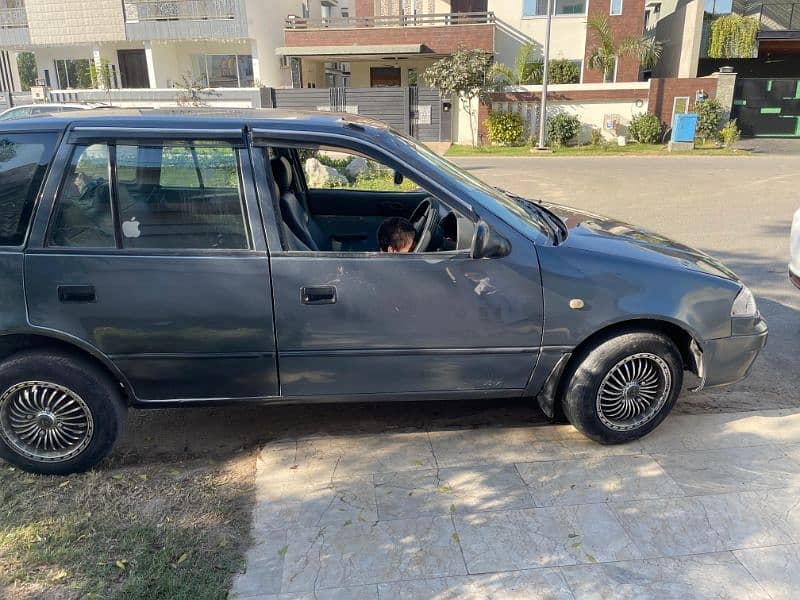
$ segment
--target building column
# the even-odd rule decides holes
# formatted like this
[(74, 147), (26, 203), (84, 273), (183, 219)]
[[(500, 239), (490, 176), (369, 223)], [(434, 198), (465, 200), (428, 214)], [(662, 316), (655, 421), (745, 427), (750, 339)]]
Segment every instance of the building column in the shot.
[(257, 87), (260, 85), (272, 85), (273, 82), (266, 83), (266, 77), (261, 71), (261, 63), (258, 50), (258, 43), (254, 40), (250, 39), (250, 52), (252, 59), (253, 76), (255, 81), (254, 85)]
[(715, 99), (719, 102), (723, 110), (723, 119), (726, 123), (730, 118), (734, 97), (734, 92), (737, 75), (735, 72), (720, 72), (713, 74), (717, 79), (717, 87), (715, 95)]
[(155, 69), (153, 56), (152, 45), (150, 41), (146, 41), (144, 44), (147, 67), (148, 75), (149, 85), (150, 89), (157, 88), (157, 82), (155, 73)]

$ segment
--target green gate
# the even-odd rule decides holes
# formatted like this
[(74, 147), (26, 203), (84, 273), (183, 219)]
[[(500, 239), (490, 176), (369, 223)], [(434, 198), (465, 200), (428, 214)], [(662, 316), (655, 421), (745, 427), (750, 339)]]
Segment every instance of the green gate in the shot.
[(743, 136), (754, 137), (785, 137), (800, 138), (800, 79), (792, 78), (738, 78), (736, 83), (731, 117), (736, 119)]

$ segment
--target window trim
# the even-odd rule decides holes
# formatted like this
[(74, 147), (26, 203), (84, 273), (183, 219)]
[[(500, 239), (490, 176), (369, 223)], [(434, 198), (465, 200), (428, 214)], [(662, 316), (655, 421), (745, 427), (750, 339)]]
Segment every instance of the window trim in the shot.
[[(570, 18), (583, 17), (587, 16), (589, 0), (584, 0), (584, 11), (579, 13), (556, 13), (556, 0), (553, 0), (553, 13), (551, 16), (554, 18)], [(525, 14), (525, 5), (523, 0), (522, 13), (522, 19), (542, 19), (547, 18), (547, 14)]]
[[(609, 0), (609, 16), (622, 16), (624, 9), (624, 0)], [(618, 1), (619, 3), (619, 12), (614, 12), (614, 3)]]
[[(166, 256), (194, 258), (207, 257), (262, 257), (267, 255), (255, 228), (262, 223), (254, 221), (256, 217), (261, 217), (259, 208), (250, 205), (257, 200), (250, 198), (244, 170), (249, 162), (244, 160), (243, 153), (250, 153), (246, 146), (231, 145), (236, 157), (239, 196), (248, 248), (233, 249), (213, 248), (122, 248), (120, 215), (117, 206), (116, 161), (112, 172), (111, 165), (112, 146), (116, 156), (116, 145), (144, 145), (162, 143), (171, 139), (187, 139), (178, 137), (170, 137), (169, 132), (160, 131), (160, 140), (146, 137), (136, 138), (128, 137), (117, 139), (111, 138), (69, 139), (60, 146), (59, 153), (63, 153), (51, 161), (51, 167), (60, 159), (59, 165), (61, 170), (60, 178), (52, 198), (41, 238), (36, 240), (38, 246), (27, 250), (39, 254), (113, 255), (134, 256)], [(85, 146), (102, 142), (109, 147), (109, 187), (115, 231), (116, 247), (62, 247), (49, 245), (50, 232), (73, 155), (78, 146)], [(194, 140), (226, 145), (226, 141), (194, 136)], [(49, 184), (49, 172), (45, 180)], [(203, 130), (193, 130), (202, 134)]]

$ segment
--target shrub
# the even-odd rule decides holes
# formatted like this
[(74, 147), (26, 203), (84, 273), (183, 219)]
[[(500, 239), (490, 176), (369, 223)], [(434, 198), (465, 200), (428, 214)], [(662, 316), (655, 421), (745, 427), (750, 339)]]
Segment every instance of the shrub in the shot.
[(576, 116), (565, 113), (560, 113), (548, 119), (546, 129), (548, 144), (555, 147), (559, 147), (565, 144), (571, 140), (577, 135), (580, 128), (580, 120)]
[(496, 111), (491, 113), (486, 122), (488, 138), (493, 143), (506, 146), (512, 146), (520, 143), (523, 137), (524, 131), (524, 124), (522, 116), (517, 113)]
[(720, 132), (719, 135), (722, 142), (726, 148), (731, 148), (740, 138), (741, 133), (737, 125), (736, 119), (728, 121), (723, 127)]
[(593, 146), (598, 146), (603, 144), (603, 140), (602, 131), (600, 128), (592, 128), (591, 133), (590, 144)]
[(697, 104), (697, 110), (698, 117), (696, 131), (696, 138), (704, 142), (709, 139), (717, 139), (720, 128), (720, 123), (722, 119), (723, 111), (721, 104), (716, 99), (709, 99)]
[(556, 59), (549, 62), (548, 75), (548, 81), (552, 84), (571, 84), (580, 82), (580, 68), (576, 63), (566, 59)]
[(633, 116), (628, 127), (628, 133), (631, 138), (640, 143), (647, 144), (657, 144), (661, 139), (662, 125), (658, 117), (654, 113), (647, 112)]

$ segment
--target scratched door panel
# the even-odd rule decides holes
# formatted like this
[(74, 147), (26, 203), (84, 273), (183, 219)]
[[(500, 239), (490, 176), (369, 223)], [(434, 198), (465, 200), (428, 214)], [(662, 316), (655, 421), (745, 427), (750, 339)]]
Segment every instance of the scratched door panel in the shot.
[[(529, 241), (515, 237), (510, 255), (500, 259), (473, 260), (463, 255), (388, 255), (384, 254), (272, 256), (272, 270), (282, 395), (309, 395), (503, 389), (524, 389), (538, 354), (542, 327), (542, 295), (535, 249)], [(335, 304), (303, 305), (300, 289), (305, 286), (335, 286)]]

